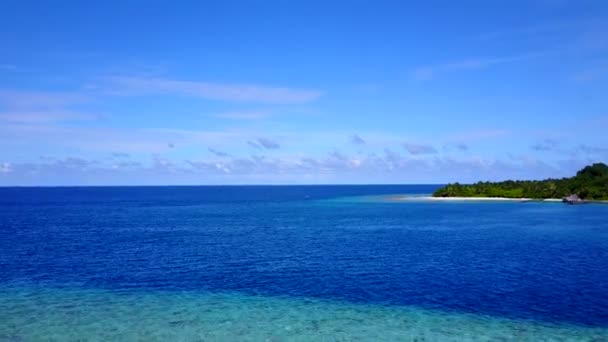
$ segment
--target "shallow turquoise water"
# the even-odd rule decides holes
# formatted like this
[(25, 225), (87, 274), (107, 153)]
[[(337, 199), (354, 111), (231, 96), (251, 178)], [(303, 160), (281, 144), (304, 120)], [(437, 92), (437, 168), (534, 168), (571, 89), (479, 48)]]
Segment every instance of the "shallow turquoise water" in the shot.
[(302, 298), (256, 296), (233, 293), (200, 293), (180, 292), (138, 293), (102, 290), (64, 289), (31, 289), (7, 289), (0, 291), (0, 340), (21, 341), (53, 340), (57, 341), (96, 340), (149, 341), (406, 341), (602, 341), (608, 340), (608, 329), (546, 324), (528, 321), (504, 319), (483, 315), (448, 313), (412, 307), (391, 307)]

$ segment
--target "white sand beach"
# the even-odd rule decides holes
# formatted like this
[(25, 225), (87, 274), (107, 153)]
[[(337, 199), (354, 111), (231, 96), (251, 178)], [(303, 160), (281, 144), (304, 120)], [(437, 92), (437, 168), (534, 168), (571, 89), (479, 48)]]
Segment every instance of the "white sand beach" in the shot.
[(421, 196), (413, 196), (402, 195), (398, 196), (391, 196), (389, 200), (400, 201), (510, 201), (521, 202), (532, 201), (555, 202), (561, 202), (561, 199), (542, 199), (520, 198), (491, 197), (443, 197)]

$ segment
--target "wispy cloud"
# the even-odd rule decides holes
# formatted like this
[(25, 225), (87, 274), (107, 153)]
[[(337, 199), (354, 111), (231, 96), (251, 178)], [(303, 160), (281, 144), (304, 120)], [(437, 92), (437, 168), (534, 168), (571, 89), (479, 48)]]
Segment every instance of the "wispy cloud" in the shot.
[(110, 94), (119, 95), (169, 94), (197, 97), (210, 100), (245, 102), (274, 103), (278, 104), (303, 103), (314, 101), (322, 95), (322, 91), (314, 90), (299, 89), (284, 87), (276, 87), (248, 84), (225, 84), (197, 81), (189, 81), (148, 77), (138, 77), (112, 76), (104, 78), (102, 84), (97, 87)]
[(127, 153), (119, 152), (113, 152), (115, 153), (111, 153), (112, 157), (117, 158), (128, 158), (131, 156)]
[(12, 171), (12, 166), (11, 164), (7, 162), (2, 162), (4, 163), (0, 163), (0, 173), (8, 173)]
[(94, 168), (103, 166), (99, 161), (81, 158), (79, 157), (66, 157), (57, 159), (53, 158), (45, 158), (43, 163), (28, 163), (10, 164), (10, 169), (6, 172), (26, 172), (32, 174), (37, 174), (41, 177), (74, 172), (87, 172)]
[(143, 167), (143, 164), (139, 162), (133, 161), (121, 161), (112, 165), (111, 168), (115, 170), (119, 169), (124, 170), (126, 170), (139, 169)]
[(57, 122), (90, 121), (100, 119), (101, 116), (97, 114), (73, 110), (74, 106), (84, 103), (90, 100), (87, 96), (74, 92), (40, 92), (0, 90), (0, 122), (38, 124)]
[(558, 141), (553, 139), (545, 139), (543, 140), (535, 143), (530, 147), (534, 150), (539, 151), (551, 151), (557, 148), (558, 144)]
[(440, 64), (419, 67), (414, 70), (414, 79), (423, 81), (426, 80), (431, 80), (442, 74), (470, 70), (476, 70), (483, 69), (498, 65), (510, 63), (527, 60), (539, 57), (547, 53), (530, 53), (520, 55), (500, 57), (471, 58), (457, 61)]
[(75, 92), (29, 91), (0, 90), (0, 107), (12, 109), (55, 109), (86, 102), (90, 100), (88, 96)]
[(275, 149), (279, 149), (280, 148), (280, 144), (270, 139), (261, 137), (262, 138), (257, 138), (253, 140), (250, 140), (247, 142), (249, 145), (258, 149), (268, 149), (270, 150)]
[(229, 154), (225, 152), (212, 148), (208, 148), (208, 151), (215, 155), (215, 156), (220, 157), (225, 157), (229, 156)]
[(78, 149), (89, 153), (100, 152), (110, 153), (118, 151), (122, 153), (150, 153), (161, 152), (169, 150), (167, 143), (171, 139), (193, 143), (200, 141), (204, 143), (214, 140), (212, 135), (208, 138), (204, 132), (192, 132), (176, 133), (142, 129), (124, 129), (101, 127), (66, 125), (51, 123), (40, 124), (36, 123), (26, 123), (12, 124), (8, 123), (0, 126), (0, 144), (8, 148), (10, 146), (16, 149), (43, 150), (50, 147), (59, 150), (71, 147), (78, 146)]
[(432, 145), (424, 144), (406, 143), (405, 142), (404, 147), (410, 154), (414, 155), (429, 154), (433, 154), (437, 153), (437, 151)]
[(592, 146), (584, 144), (582, 144), (578, 146), (578, 151), (588, 154), (597, 155), (608, 155), (608, 147), (598, 146)]
[(470, 131), (466, 131), (454, 134), (447, 137), (449, 141), (457, 141), (463, 143), (468, 143), (477, 141), (482, 140), (500, 138), (510, 135), (512, 132), (508, 130), (504, 129), (495, 129), (490, 128), (486, 129), (482, 129)]
[(27, 111), (17, 112), (0, 112), (0, 122), (36, 124), (58, 122), (92, 121), (100, 119), (101, 116), (93, 113), (74, 112), (68, 111), (47, 110), (43, 111), (39, 111), (31, 112)]
[(233, 111), (217, 113), (213, 114), (214, 117), (229, 119), (240, 120), (254, 120), (263, 119), (268, 117), (273, 113), (269, 110), (251, 110), (247, 111)]
[(443, 149), (446, 150), (452, 150), (467, 151), (469, 148), (470, 147), (466, 144), (462, 142), (453, 142), (451, 143), (447, 143), (443, 145)]
[(153, 160), (152, 165), (152, 169), (160, 173), (171, 173), (180, 171), (178, 165), (174, 162), (155, 153), (152, 157)]
[(356, 145), (365, 145), (366, 143), (366, 142), (362, 137), (357, 134), (352, 134), (350, 138), (350, 142)]

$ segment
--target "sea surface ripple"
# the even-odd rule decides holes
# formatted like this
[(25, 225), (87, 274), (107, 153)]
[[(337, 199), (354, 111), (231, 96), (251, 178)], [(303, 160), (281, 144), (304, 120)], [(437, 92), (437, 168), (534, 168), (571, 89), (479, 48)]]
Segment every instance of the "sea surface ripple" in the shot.
[[(96, 294), (108, 305), (105, 312), (119, 309), (109, 304), (131, 295), (153, 304), (140, 312), (158, 307), (154, 294), (184, 296), (204, 306), (214, 296), (215, 305), (224, 298), (227, 310), (236, 310), (238, 300), (277, 308), (300, 307), (302, 312), (325, 310), (352, 310), (363, 320), (371, 309), (393, 317), (392, 310), (418, 310), (439, 315), (474, 316), (580, 329), (608, 329), (608, 205), (565, 206), (560, 203), (443, 203), (419, 201), (397, 202), (385, 200), (384, 194), (430, 193), (437, 186), (235, 186), (231, 187), (162, 187), (0, 188), (0, 322), (0, 337), (20, 336), (27, 321), (69, 302), (78, 307), (79, 301), (90, 304)], [(592, 338), (605, 338), (604, 330), (593, 332)], [(213, 306), (213, 317), (222, 316), (218, 306)], [(175, 310), (180, 310), (174, 299), (167, 299)], [(321, 325), (308, 321), (308, 328)]]

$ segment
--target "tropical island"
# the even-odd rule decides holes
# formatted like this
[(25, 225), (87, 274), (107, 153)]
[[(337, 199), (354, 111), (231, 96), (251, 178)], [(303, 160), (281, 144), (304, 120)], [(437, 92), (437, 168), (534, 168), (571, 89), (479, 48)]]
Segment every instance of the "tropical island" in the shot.
[(523, 198), (536, 199), (558, 199), (567, 198), (574, 195), (583, 200), (608, 200), (608, 166), (603, 163), (596, 163), (585, 167), (579, 171), (575, 176), (568, 178), (539, 180), (521, 181), (508, 180), (500, 182), (480, 182), (473, 184), (463, 184), (455, 183), (449, 184), (439, 189), (433, 193), (432, 197), (441, 197), (504, 198), (508, 198), (519, 199)]

